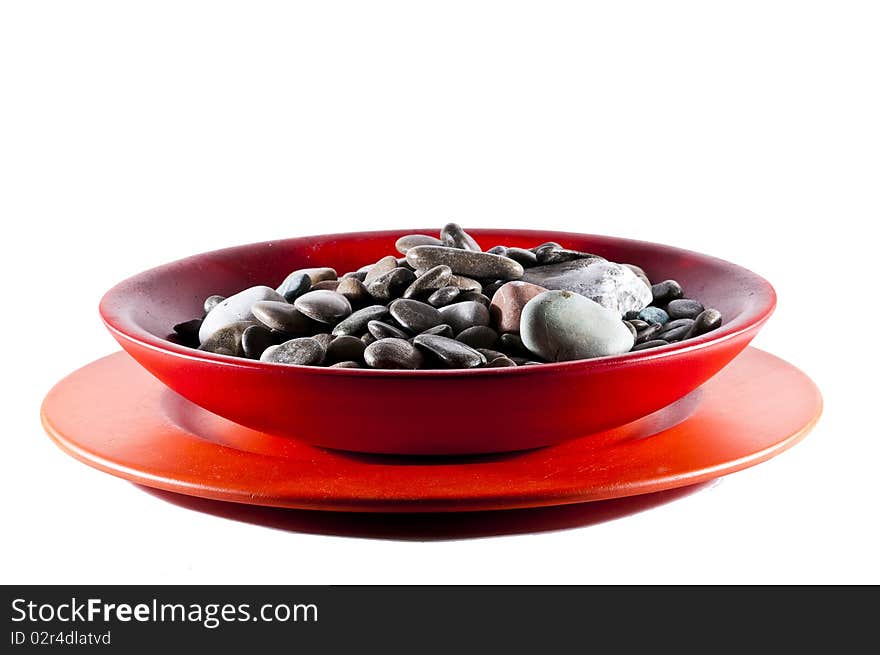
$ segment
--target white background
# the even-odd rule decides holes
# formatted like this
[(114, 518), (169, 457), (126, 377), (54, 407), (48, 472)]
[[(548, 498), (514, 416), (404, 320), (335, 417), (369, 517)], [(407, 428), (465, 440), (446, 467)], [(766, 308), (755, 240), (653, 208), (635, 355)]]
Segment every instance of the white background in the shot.
[[(877, 421), (877, 221), (880, 216), (880, 13), (873, 2), (735, 2), (491, 3), (470, 1), (441, 3), (5, 2), (0, 9), (0, 206), (4, 338), (2, 410), (0, 582), (9, 583), (610, 583), (880, 582), (876, 471), (880, 457)], [(467, 226), (538, 227), (618, 235), (679, 245), (735, 261), (767, 277), (779, 291), (779, 309), (754, 343), (806, 370), (825, 393), (825, 416), (804, 442), (777, 458), (669, 503), (613, 521), (537, 534), (433, 541), (380, 539), (271, 529), (177, 507), (68, 458), (42, 433), (38, 415), (41, 398), (60, 377), (117, 348), (97, 318), (101, 293), (124, 277), (188, 254), (241, 243), (332, 231), (438, 225), (449, 219)]]

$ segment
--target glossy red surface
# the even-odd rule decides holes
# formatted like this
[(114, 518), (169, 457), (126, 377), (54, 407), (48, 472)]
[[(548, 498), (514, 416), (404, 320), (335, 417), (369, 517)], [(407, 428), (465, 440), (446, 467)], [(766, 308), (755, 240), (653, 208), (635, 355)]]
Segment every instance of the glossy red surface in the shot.
[(41, 413), (46, 430), (63, 450), (93, 467), (147, 486), (205, 498), (276, 507), (348, 511), (414, 512), (506, 509), (558, 505), (651, 493), (698, 483), (759, 463), (793, 445), (806, 434), (821, 414), (822, 398), (810, 379), (787, 362), (750, 348), (721, 373), (685, 399), (637, 422), (554, 446), (524, 452), (464, 457), (408, 457), (355, 454), (312, 447), (299, 440), (263, 434), (213, 415), (168, 390), (122, 353), (105, 357), (77, 371), (57, 384), (45, 399)]
[(329, 235), (249, 245), (202, 254), (146, 271), (117, 285), (102, 298), (100, 310), (106, 325), (125, 350), (160, 380), (191, 401), (223, 417), (264, 432), (297, 438), (317, 445), (362, 452), (410, 454), (457, 454), (511, 451), (552, 444), (635, 420), (679, 399), (713, 376), (745, 348), (775, 307), (774, 289), (763, 278), (730, 262), (658, 244), (590, 235), (543, 231), (470, 230), (482, 243), (529, 247), (551, 239), (572, 248), (594, 252), (615, 261), (638, 264), (654, 280), (677, 279), (688, 295), (722, 311), (726, 321), (717, 331), (680, 344), (618, 356), (529, 367), (456, 371), (385, 371), (286, 366), (204, 353), (167, 341), (172, 325), (201, 314), (202, 300), (212, 294), (228, 295), (255, 284), (277, 285), (292, 269), (329, 264), (341, 272), (355, 269), (393, 251), (396, 238), (407, 233), (429, 229)]

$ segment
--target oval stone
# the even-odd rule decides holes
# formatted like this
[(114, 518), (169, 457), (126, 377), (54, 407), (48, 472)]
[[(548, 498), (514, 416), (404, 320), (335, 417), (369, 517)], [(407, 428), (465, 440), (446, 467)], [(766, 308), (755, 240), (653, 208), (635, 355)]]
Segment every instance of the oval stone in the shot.
[(506, 249), (505, 256), (518, 262), (525, 268), (532, 267), (538, 265), (538, 262), (536, 254), (530, 250), (516, 247), (511, 247)]
[(252, 359), (259, 359), (264, 351), (269, 347), (278, 344), (274, 332), (263, 325), (251, 325), (242, 333), (241, 340), (242, 350), (245, 357)]
[(347, 360), (349, 361), (344, 361), (335, 363), (330, 365), (329, 368), (355, 368), (353, 369), (361, 368), (361, 364), (357, 361)]
[(351, 361), (349, 360), (360, 361), (363, 357), (363, 355), (366, 345), (362, 340), (356, 337), (347, 335), (342, 335), (332, 339), (326, 350), (326, 354), (325, 361), (332, 362)]
[(651, 287), (653, 302), (658, 305), (665, 305), (672, 301), (683, 297), (683, 292), (682, 288), (678, 282), (674, 280), (666, 280), (655, 284)]
[(173, 326), (173, 330), (178, 337), (179, 342), (183, 345), (194, 347), (199, 347), (199, 337), (198, 339), (199, 330), (203, 321), (197, 318), (179, 323)]
[(242, 321), (256, 321), (251, 309), (255, 302), (267, 300), (284, 302), (283, 296), (270, 287), (261, 285), (248, 288), (227, 298), (215, 306), (205, 317), (199, 331), (199, 340), (202, 344), (217, 330), (230, 324)]
[(656, 336), (657, 339), (661, 339), (671, 343), (683, 340), (689, 332), (692, 326), (693, 325), (683, 325), (678, 327), (661, 331)]
[(218, 305), (226, 299), (224, 296), (218, 295), (212, 295), (205, 299), (203, 306), (203, 310), (206, 315), (211, 311)]
[(458, 224), (453, 222), (445, 225), (441, 231), (441, 241), (444, 246), (478, 252), (482, 252), (482, 249), (476, 241), (468, 234)]
[(488, 361), (483, 367), (487, 368), (517, 367), (517, 364), (513, 360), (506, 356), (503, 355)]
[(532, 352), (549, 361), (565, 361), (621, 354), (629, 351), (634, 345), (633, 336), (621, 319), (619, 312), (604, 307), (590, 299), (573, 292), (556, 290), (545, 292), (531, 299), (523, 309), (520, 326), (520, 332), (523, 343)]
[(393, 299), (399, 297), (403, 292), (416, 278), (416, 274), (407, 268), (397, 267), (372, 280), (367, 279), (366, 285), (371, 297), (380, 302), (388, 302)]
[(344, 278), (339, 281), (336, 292), (346, 297), (352, 306), (358, 306), (372, 301), (372, 298), (363, 282), (355, 277)]
[(461, 293), (457, 299), (457, 302), (470, 302), (468, 301), (478, 302), (488, 308), (491, 302), (490, 298), (480, 292), (474, 291), (466, 291)]
[(412, 343), (428, 352), (446, 368), (472, 368), (480, 366), (486, 363), (484, 355), (467, 345), (456, 340), (436, 335), (421, 334), (415, 337)]
[(509, 333), (505, 333), (500, 336), (498, 343), (498, 347), (510, 356), (511, 355), (522, 355), (532, 357), (533, 355), (524, 344), (519, 334)]
[(214, 331), (209, 338), (202, 342), (198, 349), (203, 351), (239, 357), (244, 357), (244, 352), (242, 345), (242, 336), (245, 331), (257, 323), (250, 321), (240, 321), (228, 324)]
[(408, 250), (414, 247), (422, 245), (443, 245), (443, 242), (439, 239), (432, 236), (420, 234), (411, 234), (401, 237), (396, 241), (395, 246), (398, 252), (405, 255)]
[(707, 333), (718, 328), (722, 323), (722, 314), (718, 310), (709, 308), (705, 310), (696, 317), (693, 324), (685, 338), (687, 339)]
[(309, 291), (313, 285), (310, 277), (307, 272), (301, 271), (295, 271), (288, 276), (276, 290), (284, 297), (287, 302), (291, 303), (298, 297)]
[(498, 333), (490, 327), (477, 325), (466, 329), (460, 332), (455, 338), (459, 341), (475, 349), (484, 348), (490, 348), (495, 345), (498, 340)]
[(376, 340), (380, 340), (390, 338), (403, 339), (405, 340), (409, 338), (409, 335), (393, 325), (375, 320), (369, 322), (367, 326), (368, 331)]
[(670, 319), (669, 315), (662, 309), (653, 306), (649, 306), (642, 309), (637, 315), (638, 319), (642, 320), (648, 323), (653, 323), (666, 324)]
[(638, 351), (669, 345), (669, 342), (661, 339), (654, 339), (649, 341), (648, 341), (637, 344), (632, 349), (633, 352)]
[(501, 286), (492, 298), (489, 309), (492, 323), (500, 333), (520, 333), (520, 319), (523, 307), (532, 298), (546, 291), (546, 288), (523, 281), (511, 281)]
[(482, 285), (479, 281), (472, 278), (453, 274), (449, 281), (449, 286), (453, 286), (459, 288), (462, 292), (473, 291), (482, 291)]
[(427, 298), (427, 303), (435, 307), (442, 307), (451, 303), (460, 295), (461, 291), (458, 287), (450, 286), (446, 286), (434, 292)]
[(399, 325), (413, 333), (420, 333), (442, 323), (441, 314), (437, 309), (425, 303), (410, 299), (397, 299), (389, 305), (390, 314)]
[(321, 364), (325, 355), (324, 347), (315, 338), (305, 337), (290, 340), (278, 345), (269, 346), (261, 355), (260, 361), (292, 365), (300, 365), (317, 366)]
[(482, 303), (471, 301), (466, 302), (456, 303), (440, 308), (439, 311), (442, 322), (450, 325), (456, 335), (463, 330), (475, 325), (489, 325), (490, 321), (489, 311)]
[(427, 270), (419, 275), (404, 291), (402, 297), (406, 299), (422, 295), (427, 295), (446, 286), (452, 276), (452, 271), (448, 266), (440, 265)]
[(293, 336), (308, 336), (316, 332), (321, 325), (298, 310), (295, 306), (283, 301), (261, 301), (253, 304), (252, 310), (254, 317), (261, 323), (271, 329)]
[(387, 307), (379, 305), (372, 305), (354, 312), (349, 316), (334, 327), (331, 333), (333, 336), (346, 335), (358, 335), (363, 333), (367, 328), (368, 323), (373, 320), (380, 320), (388, 316), (389, 312)]
[(307, 316), (322, 323), (329, 324), (335, 324), (348, 316), (352, 313), (351, 305), (346, 297), (333, 291), (325, 290), (316, 290), (307, 293), (297, 298), (294, 303), (294, 307)]
[(397, 268), (398, 268), (397, 258), (393, 256), (389, 255), (382, 258), (370, 267), (364, 280), (365, 284), (369, 285), (369, 283), (383, 275)]
[(424, 358), (421, 352), (406, 340), (395, 338), (386, 338), (374, 342), (367, 346), (364, 352), (365, 363), (372, 368), (383, 369), (417, 369), (422, 367), (424, 363)]
[(309, 279), (311, 284), (315, 284), (322, 281), (337, 279), (337, 273), (335, 269), (328, 267), (313, 267), (309, 268), (297, 269), (289, 274), (277, 289), (280, 294), (284, 295), (288, 290), (293, 288), (297, 284), (301, 283), (297, 281), (300, 274), (305, 274)]
[(517, 279), (522, 277), (524, 270), (521, 264), (511, 259), (497, 255), (486, 253), (441, 246), (418, 246), (408, 250), (406, 258), (415, 269), (428, 269), (440, 265), (448, 265), (454, 274), (477, 278), (508, 279)]
[(435, 335), (442, 336), (450, 338), (454, 338), (455, 335), (451, 327), (447, 324), (441, 324), (423, 331), (422, 335), (423, 334), (430, 335)]
[(695, 319), (698, 315), (704, 311), (703, 305), (698, 301), (690, 299), (676, 299), (669, 302), (666, 310), (670, 317), (674, 319), (690, 318)]

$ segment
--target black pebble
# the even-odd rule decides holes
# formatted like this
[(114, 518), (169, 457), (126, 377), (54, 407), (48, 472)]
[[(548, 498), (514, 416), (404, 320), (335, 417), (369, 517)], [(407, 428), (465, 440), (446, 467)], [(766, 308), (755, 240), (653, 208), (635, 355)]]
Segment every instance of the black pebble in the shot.
[(690, 318), (693, 319), (704, 311), (703, 305), (698, 301), (690, 299), (676, 299), (668, 302), (666, 311), (672, 319)]

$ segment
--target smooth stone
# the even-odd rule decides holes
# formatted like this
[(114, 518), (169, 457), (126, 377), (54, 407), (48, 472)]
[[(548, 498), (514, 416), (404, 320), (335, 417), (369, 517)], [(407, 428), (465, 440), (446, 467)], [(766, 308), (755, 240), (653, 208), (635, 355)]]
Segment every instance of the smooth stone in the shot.
[(415, 271), (415, 269), (409, 264), (404, 256), (396, 258), (397, 266), (398, 267), (408, 268), (410, 270)]
[(369, 285), (369, 283), (383, 275), (397, 268), (398, 268), (397, 258), (391, 255), (389, 255), (382, 258), (370, 267), (364, 280), (365, 284)]
[(478, 302), (488, 308), (492, 301), (487, 296), (480, 292), (474, 291), (465, 291), (458, 296), (456, 302)]
[(638, 331), (646, 328), (651, 324), (648, 322), (640, 319), (634, 318), (627, 321)]
[(669, 302), (666, 310), (670, 317), (674, 319), (690, 318), (694, 319), (705, 309), (701, 303), (695, 300), (689, 299), (676, 299)]
[(506, 356), (503, 355), (488, 361), (484, 366), (484, 368), (495, 368), (512, 367), (516, 367), (517, 365), (513, 360)]
[(360, 270), (358, 271), (353, 271), (347, 272), (343, 275), (343, 279), (347, 279), (352, 278), (362, 282), (364, 281), (368, 272), (367, 270)]
[(452, 274), (452, 270), (447, 266), (441, 265), (429, 269), (416, 277), (416, 278), (405, 290), (402, 295), (403, 298), (408, 299), (424, 294), (430, 294), (435, 291), (447, 286)]
[(312, 336), (316, 341), (318, 341), (325, 350), (326, 351), (334, 337), (329, 333), (320, 333)]
[(393, 299), (399, 297), (402, 293), (416, 278), (416, 274), (412, 271), (406, 268), (397, 267), (372, 280), (368, 280), (366, 284), (368, 292), (376, 300), (382, 302), (388, 302)]
[(405, 255), (410, 248), (422, 245), (443, 245), (443, 242), (439, 239), (432, 236), (420, 234), (410, 234), (399, 238), (395, 243), (395, 247), (398, 252)]
[(428, 329), (422, 332), (422, 334), (443, 336), (450, 338), (454, 338), (455, 335), (451, 327), (447, 324), (441, 324)]
[(320, 290), (337, 291), (338, 287), (340, 283), (339, 280), (326, 280), (314, 284), (311, 288), (313, 290)]
[(278, 343), (275, 333), (270, 329), (262, 325), (252, 325), (242, 332), (241, 341), (242, 349), (245, 357), (258, 360), (267, 348)]
[(512, 281), (506, 283), (498, 289), (492, 298), (489, 309), (492, 323), (500, 333), (520, 333), (520, 319), (523, 307), (532, 298), (546, 291), (544, 287), (521, 281)]
[(371, 334), (368, 332), (362, 336), (361, 337), (361, 341), (367, 346), (375, 342), (376, 338)]
[(535, 252), (536, 264), (541, 266), (562, 263), (579, 260), (590, 259), (600, 261), (605, 259), (595, 254), (558, 247), (548, 246), (539, 247)]
[(440, 265), (446, 265), (450, 267), (454, 274), (477, 278), (508, 279), (517, 279), (522, 277), (524, 269), (521, 264), (511, 259), (493, 254), (440, 246), (418, 246), (409, 250), (406, 256), (411, 265), (417, 269), (428, 269)]
[(352, 306), (358, 306), (372, 301), (372, 298), (363, 282), (355, 277), (344, 278), (339, 281), (336, 292), (346, 297)]
[(261, 356), (259, 361), (292, 365), (318, 366), (323, 362), (325, 355), (325, 349), (319, 341), (311, 337), (303, 337), (290, 340), (278, 345), (268, 347)]
[(498, 350), (486, 348), (475, 348), (486, 357), (487, 361), (497, 358), (502, 357), (507, 357), (506, 354)]
[(683, 325), (678, 327), (659, 332), (656, 336), (657, 339), (661, 339), (671, 343), (683, 340), (689, 332), (692, 326)]
[(477, 325), (465, 329), (458, 334), (455, 339), (473, 348), (490, 348), (496, 344), (498, 340), (498, 333), (490, 327)]
[(466, 302), (456, 303), (440, 308), (439, 311), (442, 322), (450, 325), (456, 335), (463, 330), (475, 325), (489, 325), (490, 321), (489, 311), (482, 303), (471, 301)]
[(652, 306), (649, 306), (642, 309), (638, 314), (638, 319), (642, 320), (648, 323), (654, 323), (665, 324), (669, 322), (670, 318), (667, 312), (660, 308)]
[(224, 326), (213, 332), (210, 337), (201, 343), (199, 350), (210, 352), (217, 354), (225, 354), (238, 357), (244, 357), (244, 352), (242, 346), (242, 336), (247, 328), (256, 324), (251, 321), (239, 321)]
[(710, 308), (705, 310), (696, 317), (693, 324), (685, 338), (687, 339), (702, 335), (716, 329), (722, 325), (722, 316), (721, 312), (715, 309)]
[(520, 333), (523, 342), (529, 351), (548, 361), (565, 361), (621, 354), (629, 351), (634, 346), (634, 339), (629, 329), (624, 325), (619, 312), (605, 307), (590, 299), (571, 291), (553, 290), (535, 296), (524, 307), (521, 318)]
[(655, 284), (651, 287), (653, 302), (658, 305), (665, 305), (672, 301), (683, 297), (683, 292), (682, 288), (678, 282), (674, 280), (666, 280)]
[(493, 299), (496, 292), (508, 281), (502, 280), (496, 280), (483, 285), (482, 293), (489, 298)]
[(335, 324), (347, 317), (352, 313), (351, 305), (346, 297), (333, 291), (325, 290), (309, 291), (295, 300), (294, 307), (307, 316), (322, 323)]
[(356, 311), (335, 326), (331, 333), (334, 336), (347, 335), (358, 335), (363, 333), (367, 328), (368, 323), (373, 320), (380, 320), (388, 316), (389, 312), (387, 307), (378, 305), (372, 305)]
[(408, 341), (404, 339), (394, 338), (386, 338), (374, 342), (367, 346), (364, 352), (364, 360), (369, 367), (380, 369), (417, 369), (422, 367), (424, 363), (424, 358), (421, 352)]
[(211, 311), (218, 305), (226, 299), (226, 297), (219, 295), (212, 295), (206, 298), (203, 304), (203, 309), (205, 316)]
[(522, 280), (553, 290), (565, 290), (574, 292), (590, 299), (606, 308), (617, 312), (619, 318), (629, 311), (640, 311), (652, 301), (651, 289), (627, 267), (609, 261), (590, 259), (580, 259), (561, 263), (527, 269)]
[(482, 285), (479, 281), (472, 278), (453, 274), (449, 281), (449, 286), (453, 286), (459, 288), (462, 292), (471, 291), (482, 291)]
[(279, 293), (282, 295), (290, 288), (294, 287), (291, 285), (297, 284), (296, 279), (300, 273), (308, 276), (312, 285), (322, 281), (338, 279), (337, 273), (335, 269), (328, 267), (313, 267), (294, 270), (288, 275), (278, 288)]
[(353, 369), (362, 368), (359, 362), (355, 361), (342, 361), (330, 365), (329, 368), (351, 368)]
[(312, 281), (308, 273), (301, 271), (296, 271), (289, 275), (276, 290), (280, 294), (284, 297), (287, 302), (291, 303), (298, 297), (309, 291), (312, 286)]
[(500, 336), (498, 343), (498, 347), (502, 349), (508, 356), (512, 356), (516, 354), (532, 357), (532, 353), (528, 349), (523, 342), (519, 334), (509, 333), (505, 333)]
[(440, 312), (429, 304), (411, 299), (397, 299), (389, 305), (390, 314), (399, 325), (413, 333), (419, 333), (443, 323)]
[(179, 323), (173, 326), (174, 333), (179, 337), (179, 341), (184, 345), (195, 347), (199, 347), (199, 332), (203, 319), (198, 318)]
[(662, 326), (661, 331), (665, 331), (670, 330), (684, 326), (691, 327), (694, 323), (694, 319), (687, 318), (678, 319), (672, 320)]
[(432, 293), (427, 299), (427, 303), (435, 307), (442, 307), (452, 303), (461, 292), (461, 288), (450, 286), (446, 286)]
[(326, 349), (326, 361), (331, 362), (338, 362), (351, 360), (360, 361), (367, 344), (357, 337), (346, 335), (342, 335), (332, 339)]
[(294, 337), (303, 336), (309, 336), (318, 330), (320, 324), (301, 312), (293, 305), (286, 302), (272, 301), (261, 301), (253, 304), (252, 311), (255, 318), (261, 323), (267, 327)]
[(446, 368), (472, 368), (480, 366), (486, 363), (485, 356), (473, 348), (456, 340), (436, 335), (428, 335), (422, 334), (415, 337), (413, 341), (414, 345), (427, 351)]
[(266, 300), (284, 302), (283, 296), (270, 287), (259, 285), (244, 290), (227, 298), (214, 307), (205, 317), (199, 331), (199, 340), (202, 344), (217, 330), (233, 323), (244, 321), (256, 321), (251, 309), (255, 302)]
[(663, 330), (663, 325), (659, 324), (651, 324), (647, 327), (637, 331), (635, 339), (635, 343), (641, 343), (652, 339)]
[(550, 247), (557, 249), (563, 249), (560, 243), (549, 241), (551, 242), (545, 242), (529, 249), (531, 251), (536, 254), (538, 250), (544, 249)]
[(511, 247), (506, 249), (505, 256), (521, 264), (524, 268), (533, 267), (538, 265), (538, 260), (536, 254), (530, 250), (516, 247)]
[(669, 342), (661, 339), (655, 339), (649, 341), (643, 342), (634, 346), (632, 349), (633, 352), (638, 351), (669, 345)]
[(455, 248), (478, 252), (482, 252), (482, 249), (473, 237), (467, 233), (456, 223), (452, 222), (447, 224), (442, 228), (440, 236), (442, 245)]
[(395, 326), (376, 320), (369, 322), (367, 326), (368, 331), (376, 340), (380, 340), (388, 338), (409, 339), (410, 335)]
[(485, 251), (491, 254), (494, 254), (502, 256), (507, 256), (508, 247), (501, 245), (497, 245)]

